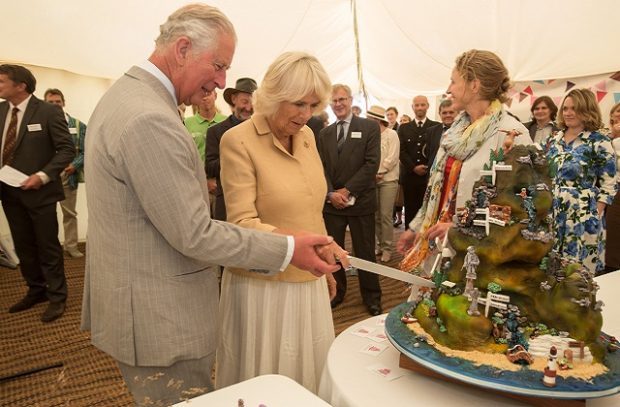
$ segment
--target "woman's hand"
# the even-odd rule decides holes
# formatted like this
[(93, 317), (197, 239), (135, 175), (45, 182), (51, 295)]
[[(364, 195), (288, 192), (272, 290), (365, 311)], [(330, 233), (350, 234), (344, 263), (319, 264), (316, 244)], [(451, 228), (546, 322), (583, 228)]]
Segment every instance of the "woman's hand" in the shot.
[(402, 233), (396, 245), (396, 249), (399, 253), (404, 254), (412, 247), (415, 241), (416, 237), (416, 233), (411, 230), (412, 229), (408, 229)]
[(443, 240), (448, 230), (454, 225), (450, 222), (439, 222), (434, 225), (427, 230), (426, 234), (426, 238), (431, 241), (434, 241), (436, 237), (441, 241)]
[(329, 295), (330, 301), (334, 299), (336, 297), (337, 291), (337, 283), (335, 279), (332, 274), (325, 274), (326, 278)]
[(328, 245), (320, 246), (316, 246), (316, 251), (320, 258), (329, 264), (333, 264), (340, 263), (343, 268), (347, 269), (351, 267), (348, 259), (348, 252), (343, 249), (334, 241)]

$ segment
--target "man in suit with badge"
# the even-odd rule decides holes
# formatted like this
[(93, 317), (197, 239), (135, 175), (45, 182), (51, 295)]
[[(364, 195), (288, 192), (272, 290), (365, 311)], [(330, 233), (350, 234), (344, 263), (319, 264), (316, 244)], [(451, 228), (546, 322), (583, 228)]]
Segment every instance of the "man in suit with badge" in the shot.
[(419, 95), (413, 98), (412, 106), (415, 116), (413, 121), (401, 125), (398, 131), (400, 142), (400, 160), (402, 164), (401, 178), (403, 187), (405, 212), (405, 224), (407, 229), (410, 222), (414, 217), (422, 205), (424, 195), (428, 180), (428, 170), (431, 163), (428, 163), (428, 159), (424, 153), (426, 138), (425, 133), (427, 129), (440, 123), (429, 119), (426, 116), (429, 106), (428, 100), (425, 96)]
[(253, 113), (252, 94), (257, 88), (257, 84), (255, 80), (250, 78), (241, 78), (236, 81), (235, 87), (225, 89), (224, 94), (225, 101), (231, 106), (232, 114), (222, 122), (215, 125), (208, 129), (207, 134), (206, 151), (205, 170), (209, 178), (215, 178), (216, 182), (216, 188), (214, 193), (216, 198), (214, 215), (213, 219), (226, 221), (226, 214), (225, 201), (220, 178), (220, 151), (219, 147), (221, 139), (225, 132), (231, 128), (250, 118)]
[[(328, 234), (334, 237), (337, 244), (344, 248), (346, 227), (349, 226), (355, 256), (370, 261), (375, 262), (375, 213), (377, 209), (375, 176), (379, 168), (380, 156), (380, 130), (377, 122), (353, 115), (351, 90), (347, 85), (337, 84), (332, 87), (331, 107), (338, 121), (321, 130), (319, 137), (319, 151), (324, 168), (328, 187), (328, 193), (323, 213)], [(358, 270), (358, 275), (362, 299), (370, 315), (378, 315), (382, 312), (381, 303), (381, 290), (377, 275), (363, 270)], [(332, 301), (332, 309), (342, 302), (346, 293), (347, 284), (345, 272), (342, 268), (334, 274), (337, 284), (337, 295)]]
[(63, 187), (59, 175), (75, 156), (74, 146), (61, 108), (44, 102), (33, 96), (36, 86), (36, 79), (28, 69), (18, 65), (0, 65), (0, 97), (7, 101), (0, 103), (0, 128), (2, 132), (2, 149), (0, 158), (2, 166), (10, 166), (28, 177), (18, 185), (0, 184), (2, 204), (7, 218), (19, 260), (21, 273), (28, 286), (28, 292), (24, 298), (9, 308), (9, 313), (22, 312), (41, 302), (50, 301), (40, 319), (44, 322), (51, 322), (64, 314), (67, 292), (62, 248), (58, 239), (58, 227), (56, 204), (64, 199)]
[(231, 63), (236, 45), (235, 30), (227, 17), (216, 8), (203, 4), (189, 4), (175, 11), (161, 27), (154, 51), (148, 59), (133, 67), (110, 88), (100, 101), (90, 120), (85, 152), (86, 189), (89, 206), (89, 246), (87, 254), (82, 321), (82, 328), (90, 330), (93, 344), (114, 358), (137, 404), (169, 405), (214, 389), (211, 377), (215, 357), (218, 302), (217, 265), (237, 267), (265, 274), (278, 273), (290, 264), (319, 276), (339, 269), (333, 258), (320, 259), (316, 250), (334, 239), (314, 234), (290, 236), (262, 232), (211, 219), (204, 167), (192, 138), (186, 130), (177, 110), (179, 104), (198, 104), (206, 93), (225, 86), (226, 72)]

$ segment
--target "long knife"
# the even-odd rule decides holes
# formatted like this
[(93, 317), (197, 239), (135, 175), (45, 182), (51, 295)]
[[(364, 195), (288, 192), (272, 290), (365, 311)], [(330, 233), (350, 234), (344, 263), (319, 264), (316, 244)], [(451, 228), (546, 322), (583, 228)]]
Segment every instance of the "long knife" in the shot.
[(351, 256), (348, 256), (349, 261), (352, 266), (362, 270), (385, 276), (390, 278), (395, 279), (419, 286), (429, 287), (433, 287), (436, 285), (431, 281), (426, 279), (394, 268), (382, 265)]

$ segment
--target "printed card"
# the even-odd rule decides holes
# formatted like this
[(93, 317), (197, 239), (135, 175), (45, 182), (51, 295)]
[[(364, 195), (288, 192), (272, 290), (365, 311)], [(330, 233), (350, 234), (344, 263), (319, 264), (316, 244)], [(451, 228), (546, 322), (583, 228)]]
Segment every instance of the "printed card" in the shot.
[(373, 333), (374, 328), (369, 327), (365, 326), (362, 326), (351, 332), (354, 335), (361, 337), (368, 337), (368, 336), (372, 331)]
[(367, 369), (380, 376), (384, 378), (385, 380), (390, 381), (394, 380), (400, 377), (404, 374), (402, 369), (398, 368), (394, 368), (388, 367), (382, 364), (373, 364), (375, 365), (368, 366)]
[(362, 353), (373, 356), (377, 356), (383, 352), (388, 346), (388, 344), (376, 343), (369, 343), (364, 346), (360, 351)]
[(383, 342), (387, 340), (387, 337), (383, 329), (379, 330), (376, 330), (370, 333), (367, 337), (372, 340), (379, 343)]

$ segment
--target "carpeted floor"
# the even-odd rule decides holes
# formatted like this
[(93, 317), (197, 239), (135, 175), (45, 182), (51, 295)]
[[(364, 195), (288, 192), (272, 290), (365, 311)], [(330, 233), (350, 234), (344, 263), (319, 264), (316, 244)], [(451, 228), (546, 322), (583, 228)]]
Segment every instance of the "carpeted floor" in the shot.
[[(7, 314), (8, 308), (23, 297), (27, 290), (18, 270), (0, 268), (0, 406), (132, 406), (132, 400), (113, 360), (90, 344), (89, 334), (79, 330), (84, 272), (84, 259), (64, 258), (69, 291), (66, 313), (59, 320), (45, 324), (40, 321), (40, 316), (45, 309), (46, 303), (36, 305), (33, 309), (15, 314)], [(347, 296), (342, 304), (333, 311), (334, 324), (337, 334), (351, 325), (369, 317), (361, 301), (357, 278), (349, 275)], [(406, 299), (405, 284), (398, 281), (380, 277), (383, 292), (382, 303), (385, 312)], [(44, 370), (15, 378), (8, 378), (20, 373), (40, 369)], [(395, 255), (389, 265), (396, 266), (402, 257)], [(397, 236), (403, 229), (395, 229)]]

